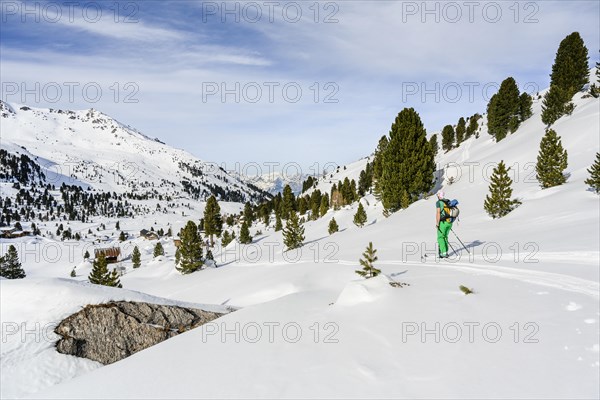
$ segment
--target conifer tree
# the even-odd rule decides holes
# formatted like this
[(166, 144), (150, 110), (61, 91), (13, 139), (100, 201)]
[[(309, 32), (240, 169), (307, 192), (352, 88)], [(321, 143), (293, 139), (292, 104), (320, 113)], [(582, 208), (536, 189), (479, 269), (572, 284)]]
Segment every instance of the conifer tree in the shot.
[(97, 258), (94, 260), (93, 265), (92, 271), (88, 277), (90, 283), (95, 284), (113, 287), (122, 288), (116, 268), (110, 273), (108, 269), (108, 264), (106, 258), (104, 254), (99, 254)]
[(437, 154), (439, 150), (438, 143), (437, 134), (433, 134), (430, 138), (429, 140), (429, 144), (432, 152), (433, 152), (434, 156), (437, 155)]
[(490, 194), (485, 197), (484, 207), (485, 211), (493, 218), (501, 218), (509, 213), (520, 204), (520, 201), (511, 198), (512, 194), (512, 180), (508, 175), (508, 171), (503, 161), (501, 161), (498, 166), (494, 169), (489, 188)]
[(281, 230), (283, 229), (282, 222), (281, 218), (280, 213), (276, 213), (276, 217), (275, 230), (276, 232)]
[(596, 158), (595, 163), (587, 170), (590, 176), (584, 183), (590, 186), (594, 190), (596, 194), (600, 194), (600, 152), (596, 152)]
[(404, 209), (408, 208), (410, 204), (410, 200), (407, 192), (405, 191), (403, 191), (401, 199), (401, 208)]
[(488, 131), (498, 142), (507, 136), (507, 134), (516, 131), (520, 123), (520, 105), (519, 90), (513, 77), (509, 77), (503, 81), (497, 93), (491, 98), (487, 108), (488, 116)]
[(550, 86), (556, 86), (564, 91), (565, 97), (565, 102), (570, 101), (575, 93), (581, 90), (589, 81), (588, 51), (583, 40), (578, 32), (573, 32), (562, 40), (557, 51), (554, 63), (552, 67), (551, 80)]
[(468, 138), (475, 134), (478, 129), (478, 121), (481, 116), (477, 113), (475, 114), (469, 118), (469, 125), (467, 126), (466, 133), (466, 138)]
[(139, 250), (138, 246), (135, 246), (132, 253), (132, 258), (133, 268), (139, 268), (141, 265), (141, 254)]
[(220, 207), (215, 196), (211, 195), (207, 201), (204, 212), (203, 217), (205, 235), (208, 235), (210, 238), (210, 243), (211, 247), (214, 246), (214, 236), (220, 236), (222, 231), (223, 220), (220, 211)]
[(321, 197), (321, 201), (319, 211), (320, 216), (322, 217), (328, 212), (329, 208), (329, 197), (327, 193), (326, 193)]
[(339, 227), (335, 219), (336, 218), (332, 218), (329, 223), (328, 228), (328, 232), (330, 235), (339, 231)]
[(0, 276), (9, 279), (21, 279), (26, 277), (26, 275), (19, 260), (17, 251), (14, 245), (10, 245), (8, 249), (6, 254), (0, 258)]
[(360, 275), (368, 279), (369, 278), (375, 277), (381, 273), (381, 270), (377, 269), (373, 264), (379, 259), (376, 255), (377, 250), (373, 248), (372, 242), (370, 242), (362, 256), (363, 258), (359, 260), (360, 265), (363, 267), (362, 270), (356, 270), (355, 272)]
[(188, 274), (196, 271), (201, 268), (203, 252), (202, 247), (202, 240), (198, 231), (198, 226), (191, 220), (186, 223), (180, 234), (180, 245), (177, 249), (176, 254), (176, 269), (183, 274)]
[(418, 113), (413, 108), (406, 108), (399, 113), (391, 127), (389, 141), (383, 157), (383, 168), (381, 182), (381, 197), (385, 211), (393, 212), (399, 209), (402, 191), (406, 190), (412, 202), (422, 194), (429, 192), (433, 185), (433, 176), (435, 169), (434, 156), (428, 143), (425, 130)]
[(243, 213), (244, 219), (244, 221), (249, 225), (247, 226), (251, 226), (255, 219), (255, 216), (250, 202), (246, 202)]
[(367, 215), (365, 210), (361, 202), (360, 201), (358, 207), (357, 211), (354, 216), (353, 221), (354, 224), (359, 227), (363, 227), (364, 225), (367, 221)]
[(519, 113), (520, 121), (522, 122), (530, 118), (533, 113), (532, 109), (533, 99), (528, 93), (524, 92), (519, 96)]
[(157, 242), (153, 250), (153, 256), (154, 258), (165, 255), (164, 254), (164, 249), (161, 243), (159, 242)]
[(461, 117), (458, 122), (455, 132), (456, 134), (456, 145), (457, 147), (462, 143), (465, 138), (466, 130), (466, 123), (465, 118)]
[(126, 236), (124, 232), (125, 231), (121, 231), (119, 237), (119, 241), (123, 242), (124, 241), (126, 240)]
[(290, 213), (295, 209), (295, 198), (291, 188), (289, 184), (284, 187), (282, 201), (280, 207), (281, 207), (280, 214), (281, 218), (285, 220), (289, 218)]
[(90, 257), (89, 251), (87, 249), (84, 254), (84, 260), (87, 259), (91, 258)]
[(70, 277), (74, 277), (72, 278), (76, 277), (76, 269), (74, 266), (70, 274)]
[(443, 129), (441, 134), (442, 136), (442, 149), (446, 151), (447, 152), (451, 150), (453, 148), (455, 139), (455, 133), (454, 128), (450, 125), (446, 125)]
[(242, 244), (248, 244), (252, 243), (252, 238), (250, 234), (249, 228), (247, 222), (246, 224), (245, 220), (241, 227), (240, 232), (239, 242)]
[(300, 215), (304, 215), (306, 212), (308, 208), (308, 206), (304, 197), (302, 196), (301, 195), (298, 199), (297, 203), (298, 207), (298, 211)]
[(542, 188), (547, 188), (560, 185), (567, 181), (563, 173), (568, 164), (567, 159), (567, 151), (563, 149), (560, 138), (553, 129), (548, 129), (540, 144), (540, 149), (538, 154), (536, 168), (537, 178)]
[(567, 112), (566, 111), (568, 101), (566, 97), (566, 92), (558, 86), (551, 86), (550, 88), (544, 97), (542, 104), (542, 108), (541, 119), (544, 124), (549, 127)]
[(286, 247), (286, 251), (295, 249), (301, 247), (305, 238), (304, 235), (304, 228), (299, 222), (297, 214), (293, 211), (292, 211), (289, 218), (286, 223), (286, 226), (283, 231), (283, 242)]
[[(375, 196), (379, 201), (381, 198), (382, 189), (381, 185), (381, 181), (383, 173), (383, 159), (388, 143), (388, 139), (385, 135), (380, 138), (377, 147), (374, 154), (373, 164), (372, 181)], [(332, 188), (332, 193), (331, 197), (332, 201), (332, 205), (334, 205), (333, 200), (333, 196), (334, 188)]]
[(233, 239), (229, 232), (230, 231), (225, 230), (223, 233), (222, 238), (222, 247), (226, 247)]
[(321, 192), (318, 190), (314, 190), (311, 195), (310, 197), (311, 219), (311, 220), (315, 220), (318, 219), (320, 211), (321, 196)]

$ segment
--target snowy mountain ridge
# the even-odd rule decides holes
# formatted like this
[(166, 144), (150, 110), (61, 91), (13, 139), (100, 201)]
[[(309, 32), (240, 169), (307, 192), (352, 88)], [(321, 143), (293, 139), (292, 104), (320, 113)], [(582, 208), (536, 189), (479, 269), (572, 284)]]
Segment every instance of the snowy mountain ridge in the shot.
[(11, 153), (26, 154), (43, 167), (50, 183), (67, 183), (85, 187), (90, 186), (98, 190), (120, 193), (128, 191), (141, 195), (150, 194), (202, 200), (213, 194), (222, 200), (242, 202), (259, 200), (268, 195), (260, 189), (231, 175), (215, 163), (202, 161), (186, 151), (170, 147), (157, 139), (153, 139), (99, 111), (92, 109), (78, 111), (35, 108), (24, 105), (0, 102), (0, 128), (2, 132), (1, 147)]

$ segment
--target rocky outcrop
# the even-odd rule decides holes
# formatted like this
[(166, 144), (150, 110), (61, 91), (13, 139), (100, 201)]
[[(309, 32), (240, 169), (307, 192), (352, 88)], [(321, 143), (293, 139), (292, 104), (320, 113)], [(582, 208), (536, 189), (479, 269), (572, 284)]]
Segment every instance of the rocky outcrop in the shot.
[(218, 318), (223, 314), (176, 306), (160, 305), (138, 302), (129, 302), (122, 301), (96, 305), (89, 305), (80, 311), (66, 318), (56, 327), (55, 332), (62, 337), (57, 343), (56, 347), (58, 352), (90, 359), (105, 364), (113, 363), (174, 336)]

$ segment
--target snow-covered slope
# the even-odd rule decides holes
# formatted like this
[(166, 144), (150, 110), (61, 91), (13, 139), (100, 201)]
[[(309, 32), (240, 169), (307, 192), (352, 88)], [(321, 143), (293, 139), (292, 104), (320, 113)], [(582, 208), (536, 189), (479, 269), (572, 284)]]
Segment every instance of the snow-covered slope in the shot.
[[(212, 324), (187, 332), (117, 363), (87, 373), (85, 364), (58, 354), (59, 370), (44, 362), (28, 338), (9, 352), (3, 352), (2, 394), (43, 398), (224, 398), (229, 397), (306, 398), (598, 398), (600, 394), (600, 200), (583, 182), (600, 146), (600, 100), (576, 95), (574, 114), (562, 118), (553, 125), (569, 155), (567, 184), (542, 191), (533, 167), (545, 128), (540, 120), (541, 101), (534, 102), (534, 114), (515, 133), (496, 144), (483, 128), (479, 138), (473, 137), (436, 160), (444, 180), (439, 182), (449, 197), (460, 199), (461, 219), (453, 228), (469, 251), (451, 234), (455, 254), (450, 260), (435, 260), (435, 208), (433, 198), (423, 199), (384, 219), (381, 205), (371, 194), (362, 199), (369, 219), (365, 227), (356, 227), (351, 221), (358, 205), (348, 206), (305, 224), (306, 239), (301, 251), (283, 252), (282, 234), (260, 223), (250, 228), (255, 240), (251, 245), (232, 244), (214, 252), (218, 266), (183, 276), (174, 270), (174, 246), (164, 240), (166, 256), (152, 259), (152, 243), (139, 238), (126, 242), (142, 248), (142, 267), (134, 271), (129, 260), (122, 261), (127, 273), (121, 278), (124, 288), (175, 301), (243, 307)], [(66, 263), (28, 259), (23, 264), (29, 276), (22, 282), (2, 280), (2, 322), (22, 313), (27, 319), (57, 322), (58, 314), (44, 315), (50, 307), (59, 309), (69, 295), (57, 289), (38, 312), (27, 300), (12, 294), (28, 282), (56, 282), (52, 276), (65, 277), (71, 268)], [(523, 204), (501, 220), (493, 220), (482, 210), (492, 168), (501, 160), (512, 167), (514, 196)], [(355, 274), (360, 256), (369, 241), (377, 249), (382, 276), (366, 281)], [(357, 177), (366, 159), (340, 169), (339, 178)], [(43, 379), (31, 382), (18, 379), (21, 370), (32, 365)], [(330, 236), (326, 228), (332, 216), (337, 220), (341, 231)], [(76, 280), (85, 280), (90, 265), (81, 265)], [(166, 225), (172, 217), (156, 215), (157, 225)], [(471, 287), (475, 293), (465, 296), (458, 286)], [(125, 228), (136, 230), (136, 221), (123, 221)], [(329, 191), (329, 182), (318, 182), (321, 191)], [(44, 293), (30, 295), (34, 305)], [(390, 281), (409, 284), (392, 288)], [(27, 243), (27, 239), (15, 239), (12, 243)]]
[(34, 108), (23, 105), (0, 102), (0, 129), (2, 133), (1, 148), (13, 153), (27, 155), (41, 165), (49, 182), (58, 186), (64, 182), (72, 185), (91, 186), (98, 190), (120, 193), (127, 191), (142, 195), (150, 193), (197, 199), (204, 199), (211, 194), (230, 201), (256, 201), (264, 195), (258, 188), (252, 187), (227, 173), (217, 162), (205, 162), (182, 150), (172, 148), (156, 139), (152, 139), (98, 111), (93, 109), (77, 111)]
[(302, 183), (307, 179), (309, 175), (291, 171), (297, 171), (301, 168), (294, 164), (294, 170), (290, 168), (290, 173), (287, 172), (285, 168), (268, 172), (260, 175), (251, 175), (249, 171), (247, 175), (238, 171), (229, 171), (231, 175), (238, 177), (242, 181), (249, 183), (264, 191), (274, 195), (278, 193), (282, 193), (286, 185), (290, 186), (294, 194), (297, 195), (302, 191)]

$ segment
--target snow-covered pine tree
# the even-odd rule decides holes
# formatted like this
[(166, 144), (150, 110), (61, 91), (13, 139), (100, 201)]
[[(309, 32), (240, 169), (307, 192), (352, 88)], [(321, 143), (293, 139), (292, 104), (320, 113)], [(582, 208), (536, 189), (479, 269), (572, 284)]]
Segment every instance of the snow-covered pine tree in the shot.
[(568, 164), (567, 157), (567, 151), (562, 146), (561, 139), (554, 130), (548, 129), (545, 134), (540, 143), (540, 149), (538, 154), (536, 168), (537, 178), (542, 188), (547, 188), (560, 185), (567, 181), (563, 173)]
[(359, 260), (360, 265), (364, 268), (361, 270), (356, 270), (355, 272), (360, 275), (368, 279), (369, 278), (374, 277), (380, 274), (381, 270), (378, 269), (372, 264), (378, 260), (378, 258), (376, 255), (377, 250), (373, 248), (372, 242), (370, 242), (362, 256), (363, 258)]
[(240, 231), (239, 242), (242, 244), (248, 244), (252, 243), (252, 238), (250, 234), (248, 224), (244, 221), (241, 227)]
[(138, 246), (135, 246), (132, 253), (132, 258), (133, 268), (139, 268), (141, 265), (141, 254), (139, 250)]
[(339, 231), (339, 227), (335, 218), (332, 218), (329, 223), (328, 230), (328, 232), (330, 235)]
[(508, 175), (508, 171), (503, 161), (502, 160), (494, 170), (491, 179), (491, 183), (489, 187), (490, 194), (485, 197), (484, 207), (485, 211), (493, 218), (501, 218), (509, 213), (520, 204), (520, 201), (516, 199), (511, 199), (512, 193), (512, 180)]
[(164, 249), (161, 243), (159, 242), (157, 242), (153, 250), (153, 256), (154, 258), (165, 255), (164, 254)]
[(305, 238), (304, 233), (304, 228), (299, 222), (297, 214), (293, 211), (292, 211), (286, 223), (286, 226), (283, 231), (283, 242), (286, 247), (286, 251), (291, 250), (298, 248), (302, 246)]
[(8, 249), (6, 254), (0, 258), (0, 276), (9, 279), (21, 279), (26, 277), (26, 275), (19, 260), (17, 251), (14, 245), (10, 245)]
[(186, 223), (180, 234), (181, 243), (176, 252), (176, 269), (183, 274), (189, 274), (201, 268), (203, 252), (202, 247), (202, 240), (198, 231), (198, 226), (191, 220)]
[(595, 192), (596, 194), (600, 194), (600, 152), (596, 152), (596, 158), (595, 163), (587, 170), (591, 177), (585, 180), (585, 184), (589, 185)]
[(356, 213), (354, 215), (353, 222), (356, 226), (361, 227), (365, 226), (364, 225), (367, 221), (367, 215), (365, 210), (361, 202), (359, 202), (358, 208)]

